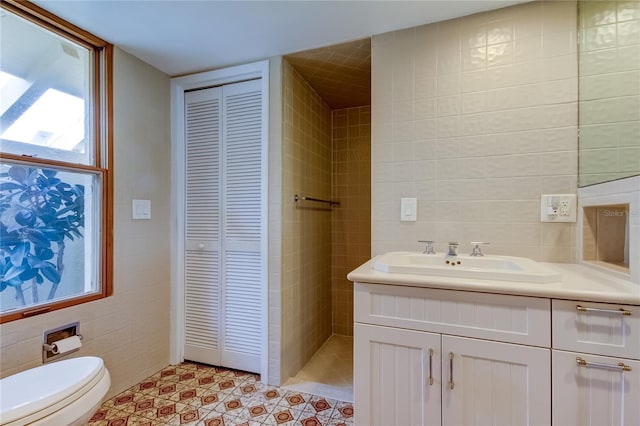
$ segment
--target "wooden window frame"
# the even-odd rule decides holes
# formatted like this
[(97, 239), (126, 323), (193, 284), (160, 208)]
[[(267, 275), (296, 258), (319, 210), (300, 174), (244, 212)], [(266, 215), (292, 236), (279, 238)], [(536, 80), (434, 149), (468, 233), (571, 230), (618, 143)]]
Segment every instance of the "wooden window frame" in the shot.
[(93, 60), (93, 129), (94, 159), (92, 164), (85, 165), (55, 160), (47, 160), (26, 156), (0, 152), (0, 159), (18, 163), (40, 166), (52, 166), (69, 171), (92, 171), (101, 177), (102, 189), (100, 230), (91, 237), (100, 239), (101, 258), (100, 275), (100, 292), (75, 297), (0, 314), (0, 324), (108, 297), (113, 293), (113, 125), (113, 45), (91, 34), (27, 1), (19, 0), (0, 0), (0, 7), (9, 11), (41, 27), (89, 48), (94, 51)]

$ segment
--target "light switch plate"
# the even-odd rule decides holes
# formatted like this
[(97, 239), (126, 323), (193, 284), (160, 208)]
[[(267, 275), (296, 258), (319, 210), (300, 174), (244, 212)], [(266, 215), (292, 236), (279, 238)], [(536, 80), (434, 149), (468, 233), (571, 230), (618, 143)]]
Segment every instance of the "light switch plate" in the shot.
[(417, 221), (417, 198), (401, 198), (401, 214), (400, 221)]
[(132, 219), (151, 219), (151, 204), (150, 200), (143, 200), (133, 199), (132, 202)]

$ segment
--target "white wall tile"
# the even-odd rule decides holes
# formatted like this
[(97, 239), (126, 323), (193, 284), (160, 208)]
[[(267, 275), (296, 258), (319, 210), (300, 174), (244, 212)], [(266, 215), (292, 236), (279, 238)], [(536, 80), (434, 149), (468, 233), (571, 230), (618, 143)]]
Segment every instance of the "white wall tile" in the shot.
[(372, 164), (384, 162), (389, 162), (393, 160), (393, 143), (375, 144), (372, 143), (372, 153), (371, 151), (372, 159)]
[(436, 139), (438, 134), (438, 119), (426, 119), (424, 120), (419, 120), (415, 121), (414, 126), (414, 138), (417, 140), (427, 140)]
[(466, 114), (461, 116), (460, 125), (460, 135), (465, 136), (486, 134), (489, 130), (485, 116), (487, 115), (480, 113), (482, 114)]
[(437, 74), (446, 74), (459, 73), (461, 70), (461, 55), (459, 49), (453, 49), (449, 50), (443, 49), (439, 50), (437, 60)]
[(484, 23), (480, 23), (476, 25), (471, 19), (463, 19), (462, 38), (462, 51), (473, 48), (487, 46), (487, 28)]
[(436, 175), (437, 179), (442, 180), (446, 180), (460, 177), (459, 174), (460, 160), (456, 158), (450, 159), (439, 159), (436, 163)]
[(461, 93), (461, 73), (454, 73), (452, 74), (439, 74), (437, 80), (437, 96), (448, 96), (457, 94)]
[[(456, 139), (457, 143), (460, 146), (459, 151), (461, 157), (482, 157), (487, 155), (491, 155), (488, 149), (489, 142), (493, 136), (490, 134), (486, 136), (482, 136), (476, 135), (475, 136), (463, 137)], [(488, 122), (488, 128), (491, 128)]]
[(404, 140), (402, 139), (398, 139), (399, 143), (393, 144), (392, 153), (392, 158), (394, 162), (403, 162), (410, 161), (414, 159), (414, 142), (399, 142)]
[(460, 115), (461, 111), (460, 96), (458, 95), (454, 95), (452, 96), (441, 96), (437, 98), (437, 113), (438, 117), (443, 117), (447, 116)]
[(391, 162), (382, 163), (384, 162), (377, 162), (373, 167), (375, 171), (372, 175), (373, 182), (388, 182), (392, 181), (393, 177), (393, 172), (394, 164)]
[(409, 142), (415, 140), (415, 136), (414, 121), (404, 121), (402, 122), (396, 122), (392, 123), (392, 140), (395, 141)]
[(461, 106), (463, 114), (469, 114), (478, 113), (486, 111), (486, 99), (485, 92), (479, 91), (480, 92), (466, 93), (461, 95)]
[(516, 200), (511, 202), (511, 211), (512, 217), (509, 219), (515, 224), (523, 222), (535, 223), (539, 223), (540, 205), (539, 200), (524, 200), (522, 201)]
[(434, 180), (436, 179), (437, 161), (433, 160), (427, 160), (425, 161), (417, 161), (413, 162), (413, 172), (415, 180), (419, 182), (421, 181)]
[(416, 182), (416, 188), (415, 195), (418, 199), (420, 208), (427, 208), (425, 203), (429, 203), (438, 199), (438, 182), (434, 180), (428, 181), (420, 181)]
[(490, 45), (487, 48), (486, 56), (487, 66), (492, 67), (511, 64), (513, 61), (513, 42), (507, 42), (498, 44)]
[(573, 54), (574, 55), (568, 55), (551, 58), (547, 58), (543, 59), (538, 70), (541, 74), (541, 79), (545, 81), (563, 79), (576, 79), (578, 72), (577, 59), (577, 55)]
[(542, 34), (542, 2), (531, 2), (522, 5), (514, 10), (514, 38), (517, 40), (525, 38), (539, 38)]
[[(415, 84), (415, 93), (416, 99), (428, 98), (437, 96), (437, 79), (436, 74), (432, 75), (417, 74)], [(372, 103), (374, 98), (372, 93)]]
[(416, 160), (429, 160), (437, 158), (437, 151), (438, 145), (436, 140), (418, 140), (414, 145), (414, 154)]
[(392, 109), (392, 121), (397, 122), (412, 121), (414, 118), (414, 106), (412, 101), (408, 101), (393, 102)]
[(459, 202), (453, 202), (439, 201), (435, 203), (435, 220), (441, 222), (456, 222), (460, 221), (459, 214)]
[(476, 47), (464, 49), (462, 52), (462, 71), (471, 71), (483, 69), (487, 67), (487, 46), (482, 46), (480, 47)]
[(406, 182), (414, 180), (414, 171), (413, 162), (407, 161), (409, 162), (393, 162), (393, 182)]
[(437, 97), (432, 97), (430, 98), (416, 98), (414, 107), (415, 115), (415, 120), (431, 119), (437, 116)]
[(514, 62), (530, 61), (542, 58), (542, 39), (538, 36), (529, 37), (517, 38), (513, 43), (513, 58)]
[(447, 117), (439, 118), (437, 121), (437, 138), (449, 138), (456, 137), (461, 135), (460, 125), (461, 117), (456, 115), (456, 116)]
[(540, 165), (540, 174), (542, 175), (549, 176), (555, 174), (573, 175), (577, 169), (577, 152), (574, 150), (570, 151), (561, 151), (543, 154), (539, 157)]
[(485, 158), (460, 158), (457, 164), (458, 170), (458, 176), (463, 179), (479, 179), (487, 177), (489, 173), (488, 171), (491, 166), (490, 162)]
[(489, 87), (487, 77), (488, 71), (484, 69), (473, 71), (466, 71), (462, 73), (461, 93), (477, 92), (480, 91), (485, 90)]
[[(490, 218), (493, 212), (492, 207), (487, 201), (481, 200), (475, 201), (462, 201), (458, 202), (459, 206), (459, 210), (458, 213), (460, 222), (467, 223), (480, 222), (484, 222), (488, 220), (495, 220)], [(506, 209), (502, 211), (502, 206), (498, 206), (495, 210), (499, 210), (499, 214), (502, 215)]]

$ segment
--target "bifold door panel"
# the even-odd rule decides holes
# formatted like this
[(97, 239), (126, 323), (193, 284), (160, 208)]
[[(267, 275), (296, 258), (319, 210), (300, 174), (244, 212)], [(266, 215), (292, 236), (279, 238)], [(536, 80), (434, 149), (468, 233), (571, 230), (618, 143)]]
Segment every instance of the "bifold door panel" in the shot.
[(256, 372), (260, 371), (261, 325), (260, 317), (263, 256), (261, 252), (264, 185), (263, 167), (262, 106), (261, 80), (255, 80), (185, 93), (186, 164), (185, 319), (185, 359)]

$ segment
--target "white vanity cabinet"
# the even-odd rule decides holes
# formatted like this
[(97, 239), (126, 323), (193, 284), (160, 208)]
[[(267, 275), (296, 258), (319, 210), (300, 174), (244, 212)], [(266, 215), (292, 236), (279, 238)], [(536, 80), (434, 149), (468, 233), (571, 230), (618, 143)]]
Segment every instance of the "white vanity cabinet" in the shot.
[(553, 423), (559, 425), (640, 425), (640, 307), (634, 306), (559, 300), (553, 300), (553, 390)]
[(551, 371), (550, 338), (550, 303), (549, 299), (396, 286), (355, 283), (354, 378), (356, 425), (416, 425), (551, 424), (551, 402), (549, 396)]
[(549, 297), (534, 297), (356, 282), (354, 289), (354, 380), (356, 425), (463, 425), (506, 424), (599, 426), (606, 425), (640, 425), (640, 306), (553, 299)]

